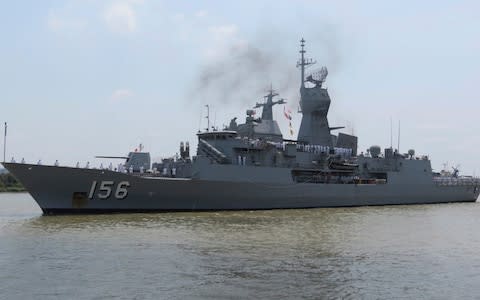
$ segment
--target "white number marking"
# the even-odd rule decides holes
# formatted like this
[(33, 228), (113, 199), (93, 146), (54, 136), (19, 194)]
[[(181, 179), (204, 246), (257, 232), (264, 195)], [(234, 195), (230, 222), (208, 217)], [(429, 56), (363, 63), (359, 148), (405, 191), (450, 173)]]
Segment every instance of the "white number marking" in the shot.
[(120, 200), (125, 198), (128, 194), (127, 187), (131, 186), (130, 185), (128, 181), (123, 181), (118, 184), (115, 194), (115, 198), (119, 199)]
[[(99, 193), (97, 195), (99, 199), (106, 199), (110, 197), (112, 190), (111, 186), (115, 183), (112, 181), (102, 181), (99, 189)], [(101, 194), (101, 192), (104, 192), (104, 194)]]
[[(112, 194), (112, 188), (115, 184), (114, 181), (101, 181), (98, 191), (96, 195), (99, 199), (108, 199)], [(127, 181), (123, 181), (118, 184), (116, 189), (114, 195), (116, 199), (121, 200), (127, 197), (128, 193), (127, 189), (131, 184)], [(90, 199), (94, 199), (95, 193), (97, 186), (97, 181), (93, 181), (90, 190), (88, 197)]]
[(97, 183), (96, 181), (93, 181), (92, 184), (89, 194), (88, 198), (91, 199), (93, 198)]

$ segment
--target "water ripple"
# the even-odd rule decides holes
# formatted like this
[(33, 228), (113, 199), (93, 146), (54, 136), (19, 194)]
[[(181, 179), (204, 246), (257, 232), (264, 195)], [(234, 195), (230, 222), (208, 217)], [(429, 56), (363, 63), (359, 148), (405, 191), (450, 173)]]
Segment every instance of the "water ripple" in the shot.
[(27, 194), (0, 195), (0, 294), (6, 298), (55, 299), (73, 298), (84, 299), (171, 299), (320, 298), (324, 299), (431, 298), (437, 299), (474, 298), (480, 295), (480, 235), (477, 230), (480, 226), (480, 205), (471, 204), (407, 206), (229, 212), (106, 215), (44, 217)]

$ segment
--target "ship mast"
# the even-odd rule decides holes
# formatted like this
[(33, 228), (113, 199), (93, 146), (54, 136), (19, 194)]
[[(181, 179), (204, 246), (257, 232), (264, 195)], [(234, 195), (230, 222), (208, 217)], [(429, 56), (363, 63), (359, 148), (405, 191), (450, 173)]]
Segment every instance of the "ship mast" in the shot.
[(4, 141), (3, 158), (3, 162), (7, 161), (6, 160), (6, 146), (7, 130), (7, 122), (5, 122), (4, 127)]
[(305, 54), (306, 52), (304, 48), (305, 46), (305, 41), (303, 37), (300, 41), (301, 49), (299, 52), (301, 54), (301, 58), (297, 63), (297, 67), (300, 67), (301, 69), (301, 89), (304, 89), (305, 87), (305, 69), (307, 66), (315, 64), (316, 62), (311, 59), (307, 59), (305, 58)]
[(284, 99), (283, 98), (273, 102), (273, 98), (279, 95), (276, 91), (275, 92), (271, 86), (269, 92), (268, 90), (268, 95), (267, 95), (263, 97), (267, 100), (263, 103), (258, 103), (258, 101), (254, 107), (254, 108), (258, 108), (262, 107), (262, 120), (273, 120), (273, 116), (272, 107), (275, 105), (280, 104), (284, 104), (286, 103)]
[(207, 108), (207, 116), (205, 117), (207, 120), (207, 126), (206, 131), (208, 132), (210, 128), (210, 116), (209, 111), (210, 113), (210, 108), (208, 104), (204, 106)]
[(300, 49), (301, 56), (301, 60), (300, 64), (301, 68), (301, 88), (304, 88), (304, 81), (305, 75), (304, 77), (305, 69), (305, 62), (304, 55), (306, 51), (304, 49), (305, 41), (302, 37), (301, 42), (301, 51)]

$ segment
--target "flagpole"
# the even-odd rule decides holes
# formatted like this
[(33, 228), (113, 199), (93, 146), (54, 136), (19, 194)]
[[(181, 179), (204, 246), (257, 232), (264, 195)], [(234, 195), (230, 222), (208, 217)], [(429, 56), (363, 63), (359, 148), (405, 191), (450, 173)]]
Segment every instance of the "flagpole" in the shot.
[(7, 161), (6, 160), (6, 144), (7, 128), (7, 122), (5, 122), (4, 125), (5, 128), (4, 133), (4, 141), (3, 162)]

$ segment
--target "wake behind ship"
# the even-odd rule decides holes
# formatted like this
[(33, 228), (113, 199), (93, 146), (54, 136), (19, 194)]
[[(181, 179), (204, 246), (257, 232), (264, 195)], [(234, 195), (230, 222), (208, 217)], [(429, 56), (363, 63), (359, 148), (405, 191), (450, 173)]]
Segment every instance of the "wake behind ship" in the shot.
[[(208, 126), (206, 130), (197, 134), (198, 142), (196, 155), (191, 158), (189, 143), (180, 143), (180, 156), (151, 164), (149, 153), (141, 151), (131, 152), (125, 158), (125, 163), (118, 166), (98, 169), (42, 165), (10, 162), (3, 164), (25, 187), (46, 214), (216, 210), (240, 210), (330, 207), (348, 206), (461, 202), (475, 202), (480, 192), (480, 179), (469, 176), (458, 176), (458, 170), (433, 173), (429, 157), (416, 155), (413, 149), (404, 154), (389, 146), (383, 150), (378, 146), (372, 146), (364, 153), (357, 154), (358, 137), (343, 133), (333, 134), (344, 127), (330, 127), (327, 117), (331, 101), (327, 89), (322, 86), (328, 74), (326, 67), (305, 76), (305, 68), (315, 62), (305, 58), (305, 42), (302, 38), (300, 51), (301, 57), (297, 64), (300, 69), (300, 104), (302, 119), (297, 140), (284, 139), (277, 122), (273, 117), (273, 106), (286, 103), (284, 99), (277, 99), (278, 94), (272, 90), (254, 108), (262, 108), (261, 117), (256, 117), (255, 110), (250, 109), (246, 111), (245, 123), (237, 124), (237, 118), (232, 119), (229, 126), (219, 130)], [(291, 118), (290, 113), (284, 110), (286, 117)]]

